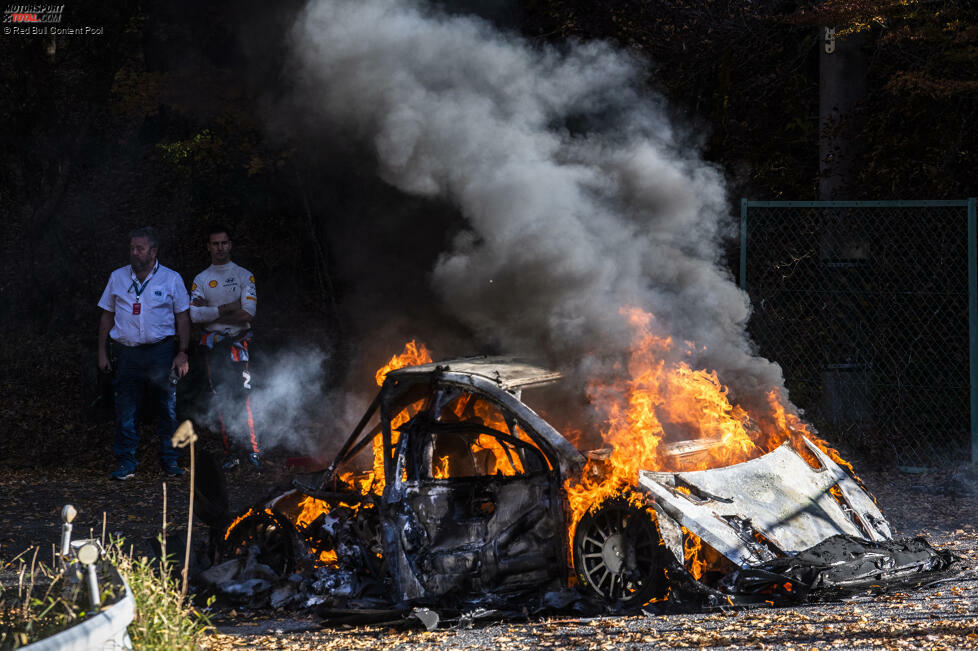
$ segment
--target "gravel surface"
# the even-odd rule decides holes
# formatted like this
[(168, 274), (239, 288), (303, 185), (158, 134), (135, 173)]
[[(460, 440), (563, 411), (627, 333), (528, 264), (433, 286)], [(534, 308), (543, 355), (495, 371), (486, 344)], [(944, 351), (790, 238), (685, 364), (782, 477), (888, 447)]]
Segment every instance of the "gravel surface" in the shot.
[[(593, 618), (552, 618), (494, 623), (470, 628), (446, 628), (429, 632), (421, 628), (381, 626), (332, 626), (312, 614), (235, 612), (222, 614), (205, 647), (211, 649), (499, 649), (541, 647), (602, 649), (717, 648), (916, 648), (945, 649), (978, 648), (978, 484), (959, 470), (919, 475), (878, 472), (862, 476), (899, 536), (926, 536), (935, 547), (950, 549), (961, 558), (956, 576), (934, 587), (882, 595), (861, 595), (842, 602), (787, 608), (766, 608), (705, 613)], [(31, 544), (57, 541), (60, 508), (69, 501), (79, 509), (75, 535), (100, 534), (104, 512), (107, 531), (122, 533), (136, 545), (159, 532), (162, 516), (162, 475), (149, 468), (127, 483), (110, 482), (103, 471), (62, 472), (4, 471), (0, 518), (6, 527), (0, 534), (0, 558), (8, 559)], [(283, 459), (271, 459), (260, 477), (244, 470), (231, 476), (231, 496), (235, 507), (245, 507), (290, 481)], [(168, 527), (179, 529), (186, 513), (187, 479), (167, 481)]]
[(926, 536), (934, 546), (951, 550), (961, 558), (955, 577), (931, 588), (877, 595), (859, 595), (842, 602), (787, 608), (769, 608), (677, 615), (587, 618), (556, 618), (491, 624), (467, 629), (450, 628), (429, 632), (419, 628), (379, 626), (331, 626), (312, 617), (299, 619), (257, 618), (220, 626), (207, 643), (210, 649), (511, 649), (540, 648), (627, 649), (694, 648), (862, 649), (877, 648), (978, 649), (978, 499), (972, 491), (978, 486), (963, 482), (950, 472), (921, 474), (873, 473), (862, 476), (899, 536)]

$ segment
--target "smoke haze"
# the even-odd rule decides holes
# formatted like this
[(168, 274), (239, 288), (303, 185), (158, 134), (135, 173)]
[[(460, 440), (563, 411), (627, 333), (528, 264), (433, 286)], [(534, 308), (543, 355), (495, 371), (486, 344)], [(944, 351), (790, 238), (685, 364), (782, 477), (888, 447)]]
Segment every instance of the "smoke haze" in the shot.
[[(212, 394), (206, 409), (202, 405), (190, 414), (196, 422), (204, 424), (213, 432), (220, 432), (222, 420), (231, 445), (236, 453), (251, 452), (247, 410), (244, 401), (247, 397), (250, 401), (257, 441), (262, 454), (278, 448), (315, 456), (320, 452), (320, 442), (325, 426), (346, 408), (332, 396), (322, 396), (325, 372), (330, 360), (329, 353), (317, 346), (307, 345), (301, 348), (262, 352), (260, 363), (250, 365), (249, 371), (248, 390), (238, 397), (230, 387), (221, 385), (217, 393)], [(226, 382), (244, 383), (243, 377), (231, 373)]]
[(426, 4), (407, 0), (313, 0), (300, 17), (293, 30), (293, 53), (298, 71), (297, 105), (372, 149), (382, 178), (407, 194), (442, 198), (458, 208), (467, 225), (432, 268), (430, 282), (446, 308), (471, 329), (481, 345), (524, 354), (546, 354), (554, 364), (592, 376), (607, 373), (627, 349), (631, 336), (619, 308), (633, 305), (653, 313), (660, 334), (695, 343), (694, 366), (716, 369), (741, 404), (764, 404), (762, 392), (782, 384), (780, 367), (754, 355), (745, 331), (750, 305), (720, 262), (720, 244), (731, 222), (721, 173), (698, 158), (694, 137), (669, 122), (662, 100), (643, 87), (643, 63), (603, 43), (571, 43), (559, 48), (535, 45), (471, 16), (446, 15)]

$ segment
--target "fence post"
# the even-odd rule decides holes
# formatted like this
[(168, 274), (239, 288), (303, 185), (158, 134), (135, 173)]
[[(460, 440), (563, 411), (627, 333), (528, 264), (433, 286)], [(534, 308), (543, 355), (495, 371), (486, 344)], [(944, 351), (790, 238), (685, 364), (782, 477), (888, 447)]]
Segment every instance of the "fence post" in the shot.
[(747, 266), (746, 262), (747, 248), (747, 222), (748, 202), (748, 198), (741, 198), (741, 205), (740, 240), (740, 272), (739, 283), (742, 290), (746, 291), (746, 272)]
[(969, 339), (970, 389), (971, 456), (971, 464), (978, 464), (978, 250), (978, 223), (976, 223), (976, 206), (978, 199), (973, 197), (968, 199), (968, 235)]

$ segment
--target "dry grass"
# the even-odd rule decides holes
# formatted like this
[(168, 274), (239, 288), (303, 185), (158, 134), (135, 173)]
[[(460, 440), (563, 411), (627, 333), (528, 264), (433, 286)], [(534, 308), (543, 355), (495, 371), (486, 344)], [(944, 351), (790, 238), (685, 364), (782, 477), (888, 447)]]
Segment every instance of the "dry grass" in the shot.
[(135, 648), (151, 650), (197, 649), (210, 624), (207, 615), (193, 608), (189, 599), (182, 596), (180, 582), (172, 576), (172, 560), (166, 559), (158, 566), (145, 557), (137, 557), (125, 551), (121, 542), (109, 546), (108, 557), (128, 582), (136, 603), (136, 615), (129, 627), (129, 633)]
[[(80, 623), (97, 612), (91, 608), (85, 584), (78, 575), (79, 566), (74, 562), (64, 566), (53, 559), (51, 565), (38, 561), (39, 548), (32, 548), (8, 562), (0, 562), (2, 577), (0, 581), (0, 650), (13, 649), (50, 636)], [(99, 582), (102, 589), (102, 603), (108, 605), (116, 603), (123, 587), (108, 572), (99, 572)]]
[[(38, 548), (33, 548), (8, 562), (0, 561), (0, 651), (12, 650), (48, 637), (80, 623), (95, 613), (91, 608), (85, 583), (76, 578), (77, 564), (71, 563), (63, 569), (59, 563), (46, 564), (38, 561)], [(110, 563), (128, 582), (136, 604), (136, 615), (128, 630), (135, 648), (151, 650), (198, 649), (210, 624), (206, 615), (194, 609), (188, 600), (182, 596), (180, 583), (170, 575), (171, 561), (157, 565), (145, 557), (137, 557), (125, 549), (121, 540), (108, 545), (99, 575), (103, 609), (112, 605), (124, 596), (123, 587), (109, 570)]]

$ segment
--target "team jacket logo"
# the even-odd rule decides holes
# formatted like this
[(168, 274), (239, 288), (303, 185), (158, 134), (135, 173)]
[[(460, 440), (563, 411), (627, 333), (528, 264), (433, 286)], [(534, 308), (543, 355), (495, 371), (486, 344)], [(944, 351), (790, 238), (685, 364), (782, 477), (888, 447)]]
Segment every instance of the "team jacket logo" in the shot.
[(218, 286), (218, 282), (215, 280), (211, 280), (208, 284), (208, 286), (212, 288), (216, 288)]

